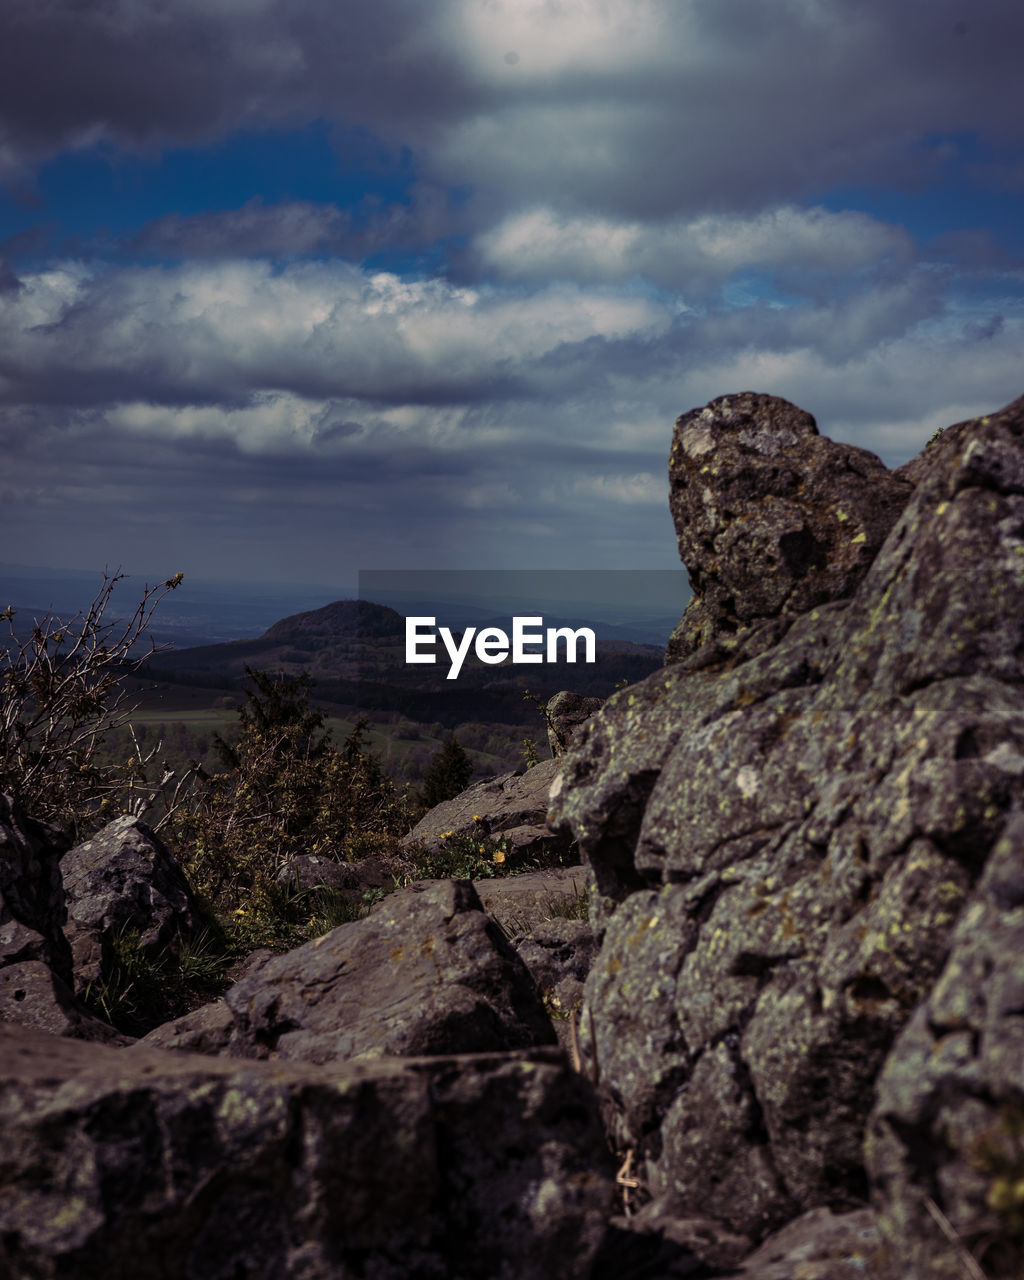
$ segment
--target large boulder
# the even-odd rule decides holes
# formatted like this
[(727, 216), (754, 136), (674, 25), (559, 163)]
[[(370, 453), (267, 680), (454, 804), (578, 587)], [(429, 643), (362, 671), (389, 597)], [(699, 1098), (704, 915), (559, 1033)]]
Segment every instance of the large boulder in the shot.
[(131, 929), (138, 932), (140, 949), (152, 958), (167, 950), (176, 951), (182, 940), (194, 936), (203, 928), (202, 916), (179, 863), (160, 839), (141, 821), (128, 815), (115, 819), (94, 836), (65, 855), (61, 867), (68, 912), (66, 930), (74, 957), (75, 975), (79, 988), (101, 976), (104, 946), (117, 931)]
[[(607, 1121), (618, 1146), (635, 1150), (645, 1183), (670, 1213), (710, 1215), (755, 1241), (809, 1208), (856, 1209), (870, 1193), (862, 1143), (878, 1076), (901, 1032), (947, 968), (958, 917), (969, 921), (984, 900), (986, 864), (1014, 828), (1024, 758), (1024, 399), (1001, 412), (948, 430), (916, 470), (918, 485), (851, 597), (851, 579), (866, 567), (852, 562), (837, 575), (814, 554), (785, 591), (737, 615), (738, 629), (726, 647), (713, 643), (616, 696), (585, 726), (564, 763), (552, 817), (577, 839), (592, 868), (592, 919), (605, 938), (587, 985), (581, 1040), (589, 1071), (600, 1081)], [(904, 1193), (892, 1211), (892, 1236), (924, 1228), (922, 1214), (900, 1208), (926, 1176), (913, 1162), (934, 1157), (929, 1135), (911, 1144), (907, 1122), (926, 1135), (969, 1130), (967, 1092), (979, 1074), (968, 1057), (958, 1066), (961, 1096), (915, 1067), (924, 1052), (909, 1039), (900, 1043), (909, 1063), (880, 1103), (877, 1166)], [(938, 1209), (955, 1219), (978, 1185), (969, 1137), (945, 1150), (930, 1191)], [(1007, 1046), (1016, 1029), (1008, 968), (997, 1036), (974, 1049), (993, 1078), (1019, 1077), (1020, 1051), (1010, 1065)], [(868, 547), (903, 498), (880, 474), (878, 523), (859, 507), (843, 508)], [(974, 1020), (998, 1016), (976, 990), (985, 980), (981, 964), (961, 965), (950, 982)], [(714, 423), (693, 422), (688, 429), (709, 434), (677, 445), (708, 470), (702, 483), (713, 486)], [(810, 427), (789, 419), (779, 475)], [(929, 1025), (917, 1029), (951, 1051), (960, 1044)], [(752, 524), (748, 509), (730, 507), (738, 535)], [(949, 1097), (949, 1117), (931, 1113)]]
[(669, 464), (670, 500), (681, 560), (686, 564), (694, 594), (669, 645), (669, 660), (676, 660), (757, 621), (803, 613), (817, 604), (849, 597), (860, 583), (910, 495), (911, 481), (888, 471), (875, 454), (820, 436), (813, 416), (779, 397), (746, 392), (719, 398), (677, 419)]
[(4, 1194), (0, 1198), (0, 1272), (3, 1276), (209, 1280), (331, 1280), (450, 1276), (526, 1280), (590, 1276), (612, 1198), (611, 1172), (588, 1088), (554, 1051), (334, 1065), (247, 1062), (82, 1044), (15, 1027), (0, 1027), (0, 1125), (3, 1131)]
[(555, 1037), (535, 984), (503, 934), (484, 912), (470, 881), (426, 882), (388, 896), (366, 918), (343, 925), (305, 945), (268, 961), (255, 973), (233, 986), (224, 997), (235, 1022), (226, 1052), (235, 1056), (288, 1058), (317, 1063), (390, 1055), (483, 1052), (554, 1043)]

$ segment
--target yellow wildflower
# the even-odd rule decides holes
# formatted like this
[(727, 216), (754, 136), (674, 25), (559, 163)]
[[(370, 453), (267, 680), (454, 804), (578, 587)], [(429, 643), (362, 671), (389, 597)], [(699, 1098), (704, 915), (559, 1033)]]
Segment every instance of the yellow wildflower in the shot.
[(504, 862), (506, 857), (505, 853), (500, 851), (496, 851), (493, 855), (493, 861), (496, 863), (500, 863)]

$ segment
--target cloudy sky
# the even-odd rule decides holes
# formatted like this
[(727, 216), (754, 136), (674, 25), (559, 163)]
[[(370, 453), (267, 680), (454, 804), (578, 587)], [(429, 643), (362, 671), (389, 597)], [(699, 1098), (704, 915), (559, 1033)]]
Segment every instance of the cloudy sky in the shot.
[(84, 569), (119, 563), (136, 572), (349, 585), (360, 568), (669, 568), (676, 562), (664, 471), (674, 417), (719, 394), (748, 389), (781, 394), (814, 413), (822, 430), (901, 463), (939, 426), (1000, 406), (1024, 391), (1024, 5), (997, 0), (399, 0), (6, 0), (0, 25), (0, 560)]

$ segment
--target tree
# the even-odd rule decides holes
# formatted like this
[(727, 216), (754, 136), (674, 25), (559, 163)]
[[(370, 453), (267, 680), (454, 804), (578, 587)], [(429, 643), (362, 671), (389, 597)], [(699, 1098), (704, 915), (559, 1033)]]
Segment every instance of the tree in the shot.
[(142, 598), (128, 619), (108, 619), (112, 593), (125, 574), (104, 571), (102, 585), (88, 608), (66, 622), (49, 613), (20, 635), (11, 606), (0, 612), (0, 619), (8, 624), (9, 640), (0, 656), (0, 791), (8, 792), (34, 817), (72, 827), (76, 834), (96, 816), (103, 802), (136, 787), (140, 764), (136, 759), (116, 764), (100, 763), (100, 749), (109, 733), (125, 725), (136, 706), (125, 686), (125, 678), (137, 672), (158, 646), (142, 641), (158, 603), (184, 579), (180, 572), (156, 587), (144, 586)]
[(424, 804), (431, 808), (445, 800), (455, 797), (467, 788), (473, 773), (473, 766), (468, 754), (452, 735), (445, 742), (426, 770), (421, 787), (421, 797)]

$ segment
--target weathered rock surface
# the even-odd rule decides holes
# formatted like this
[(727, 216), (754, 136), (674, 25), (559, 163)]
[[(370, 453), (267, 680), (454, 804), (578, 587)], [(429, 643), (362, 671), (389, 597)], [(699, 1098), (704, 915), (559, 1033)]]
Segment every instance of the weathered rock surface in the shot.
[(596, 697), (588, 697), (572, 691), (560, 691), (547, 702), (546, 715), (548, 726), (548, 744), (553, 759), (565, 754), (578, 728), (603, 705), (603, 699)]
[(70, 988), (45, 963), (30, 960), (0, 968), (0, 1022), (20, 1024), (58, 1035), (121, 1045), (132, 1044), (131, 1038), (123, 1035), (107, 1023), (95, 1017), (79, 1004)]
[(303, 946), (268, 961), (258, 972), (233, 986), (224, 997), (235, 1021), (227, 1051), (232, 1056), (297, 1059), (318, 1063), (379, 1056), (485, 1052), (554, 1043), (554, 1034), (533, 980), (499, 929), (486, 915), (469, 881), (434, 881), (394, 893), (380, 903), (366, 919), (345, 924)]
[(404, 848), (420, 843), (430, 851), (438, 850), (444, 833), (473, 834), (483, 831), (493, 836), (519, 829), (520, 848), (529, 848), (522, 829), (531, 828), (536, 849), (553, 858), (568, 852), (572, 841), (564, 835), (556, 835), (546, 828), (549, 789), (560, 768), (560, 761), (550, 759), (530, 768), (478, 783), (451, 800), (445, 801), (431, 809), (402, 841)]
[(671, 510), (676, 527), (680, 556), (688, 570), (694, 595), (669, 645), (669, 659), (676, 660), (755, 622), (803, 613), (818, 604), (849, 597), (860, 583), (910, 495), (911, 484), (865, 450), (819, 436), (814, 417), (781, 398), (748, 392), (719, 398), (677, 419), (670, 460)]
[(578, 1011), (582, 1003), (584, 985), (597, 951), (597, 942), (589, 923), (583, 920), (556, 919), (538, 925), (515, 945), (517, 952), (552, 1009), (566, 1015)]
[(187, 1277), (191, 1280), (356, 1280), (404, 1280), (407, 1276), (524, 1280), (589, 1276), (611, 1200), (610, 1168), (587, 1088), (554, 1051), (352, 1064), (326, 1069), (301, 1064), (242, 1062), (83, 1044), (16, 1027), (0, 1027), (0, 1126), (4, 1135), (4, 1194), (0, 1198), (0, 1274), (30, 1280)]
[[(965, 1274), (962, 1259), (949, 1243), (927, 1201), (940, 1208), (959, 1239), (976, 1255), (988, 1280), (1017, 1280), (1024, 1272), (1024, 805), (1022, 796), (987, 862), (979, 888), (955, 927), (949, 959), (929, 998), (918, 1010), (889, 1055), (879, 1081), (877, 1102), (868, 1133), (867, 1156), (881, 1228), (912, 1274), (954, 1280)], [(1024, 755), (1015, 764), (1018, 780), (1024, 779)]]
[[(554, 815), (593, 864), (592, 919), (605, 938), (587, 985), (581, 1038), (590, 1069), (599, 1073), (607, 1120), (621, 1148), (635, 1149), (652, 1193), (675, 1215), (707, 1214), (756, 1241), (809, 1208), (858, 1209), (870, 1190), (861, 1146), (879, 1073), (919, 1003), (942, 998), (942, 1009), (916, 1017), (886, 1071), (871, 1168), (894, 1202), (884, 1221), (892, 1245), (913, 1260), (917, 1246), (897, 1236), (926, 1230), (917, 1190), (926, 1185), (940, 1210), (969, 1228), (984, 1201), (970, 1143), (1020, 1099), (1023, 1053), (1014, 1007), (1016, 906), (994, 908), (985, 864), (1010, 836), (1018, 871), (1023, 843), (1015, 823), (1024, 774), (1024, 409), (1024, 399), (1000, 412), (948, 430), (914, 470), (918, 486), (871, 563), (868, 553), (904, 497), (862, 455), (848, 457), (851, 492), (836, 515), (833, 488), (820, 490), (831, 524), (792, 521), (815, 542), (805, 560), (781, 563), (782, 592), (733, 577), (724, 553), (705, 567), (704, 598), (724, 601), (728, 582), (739, 631), (613, 697), (584, 727), (565, 761)], [(728, 469), (708, 503), (726, 522), (715, 544), (729, 549), (747, 538), (760, 575), (771, 578), (756, 512), (721, 498), (734, 481)], [(785, 446), (770, 464), (781, 485), (768, 491), (766, 510), (785, 500), (805, 440), (819, 440), (795, 410), (782, 424)], [(692, 419), (680, 429), (675, 466), (698, 475), (718, 457), (715, 422)], [(985, 963), (950, 960), (956, 921), (976, 914), (998, 940)], [(872, 520), (866, 493), (877, 481), (882, 519)], [(867, 561), (838, 544), (848, 525)], [(797, 487), (798, 506), (819, 493), (818, 480)]]
[(203, 927), (201, 914), (178, 862), (159, 838), (143, 823), (130, 815), (115, 819), (89, 840), (66, 853), (61, 865), (68, 912), (66, 931), (73, 952), (76, 981), (79, 987), (100, 976), (104, 942), (118, 929), (137, 929), (142, 950), (154, 956), (164, 949), (176, 950), (180, 940), (197, 934)]
[(473, 882), (483, 908), (510, 935), (528, 933), (538, 925), (551, 919), (555, 912), (575, 910), (587, 891), (587, 869), (580, 865), (563, 867), (553, 867), (506, 877), (485, 878)]
[(225, 1000), (219, 998), (157, 1027), (135, 1042), (136, 1046), (171, 1050), (183, 1052), (218, 1055), (226, 1051), (234, 1029), (234, 1017)]
[(916, 1280), (916, 1274), (891, 1270), (892, 1262), (891, 1253), (881, 1238), (875, 1214), (867, 1208), (835, 1216), (826, 1207), (807, 1212), (773, 1235), (754, 1253), (745, 1260), (735, 1280), (886, 1280)]
[(60, 858), (69, 845), (54, 829), (28, 819), (16, 812), (10, 797), (0, 794), (0, 967), (27, 962), (45, 963), (68, 986), (72, 980), (72, 962), (71, 953), (61, 927), (67, 917), (60, 868)]

